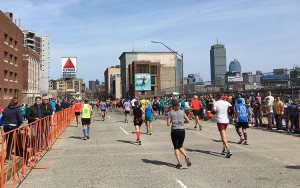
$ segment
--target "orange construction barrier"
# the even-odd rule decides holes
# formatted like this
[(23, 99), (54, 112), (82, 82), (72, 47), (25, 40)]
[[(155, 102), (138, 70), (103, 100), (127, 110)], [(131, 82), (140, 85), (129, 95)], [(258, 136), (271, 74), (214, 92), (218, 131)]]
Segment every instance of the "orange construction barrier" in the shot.
[(1, 188), (8, 187), (15, 187), (24, 177), (29, 171), (35, 167), (37, 163), (46, 152), (50, 150), (54, 143), (59, 137), (66, 128), (73, 120), (75, 116), (74, 108), (69, 108), (61, 111), (55, 113), (55, 114), (36, 121), (30, 124), (23, 125), (18, 128), (0, 135), (2, 140), (1, 147), (1, 163), (0, 170), (1, 174), (0, 185)]

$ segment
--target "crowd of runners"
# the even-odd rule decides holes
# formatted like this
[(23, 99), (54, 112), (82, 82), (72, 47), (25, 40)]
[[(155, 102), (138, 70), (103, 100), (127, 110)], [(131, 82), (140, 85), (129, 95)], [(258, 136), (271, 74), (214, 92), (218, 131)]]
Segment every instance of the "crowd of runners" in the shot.
[(181, 168), (180, 152), (185, 158), (188, 167), (192, 164), (183, 147), (185, 135), (185, 128), (184, 124), (189, 122), (194, 119), (194, 128), (201, 131), (203, 128), (201, 121), (211, 121), (216, 123), (218, 128), (223, 145), (222, 153), (226, 158), (230, 158), (232, 154), (227, 141), (226, 130), (228, 124), (234, 124), (239, 138), (238, 144), (249, 145), (248, 137), (246, 129), (250, 127), (264, 127), (270, 130), (284, 130), (293, 133), (299, 129), (299, 117), (300, 105), (297, 99), (292, 100), (289, 95), (285, 95), (283, 100), (278, 96), (273, 97), (270, 91), (266, 96), (262, 96), (258, 93), (252, 93), (246, 94), (238, 93), (235, 95), (227, 95), (220, 93), (216, 96), (211, 95), (199, 96), (196, 95), (192, 98), (174, 96), (157, 98), (157, 97), (148, 99), (144, 98), (139, 99), (135, 98), (131, 100), (127, 99), (107, 100), (90, 101), (86, 100), (82, 103), (81, 101), (74, 101), (72, 105), (75, 107), (76, 122), (77, 126), (82, 122), (84, 140), (89, 139), (90, 125), (93, 112), (99, 112), (102, 117), (103, 121), (105, 121), (106, 114), (111, 111), (121, 111), (124, 115), (124, 123), (128, 123), (130, 114), (133, 116), (133, 123), (136, 134), (136, 143), (142, 145), (141, 136), (141, 126), (145, 124), (147, 135), (153, 135), (152, 122), (161, 116), (167, 116), (167, 125), (171, 127), (171, 138), (174, 148), (175, 156), (178, 161), (177, 168)]

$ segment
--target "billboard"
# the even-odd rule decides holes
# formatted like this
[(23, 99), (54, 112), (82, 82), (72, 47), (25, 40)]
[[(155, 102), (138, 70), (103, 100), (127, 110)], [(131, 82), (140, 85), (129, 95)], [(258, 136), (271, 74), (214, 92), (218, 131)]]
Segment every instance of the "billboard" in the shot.
[(150, 91), (151, 89), (151, 75), (149, 74), (135, 74), (135, 91)]
[(243, 77), (241, 76), (228, 76), (228, 82), (243, 82)]
[(77, 72), (77, 58), (75, 57), (63, 57), (62, 59), (61, 57), (62, 71), (64, 73), (73, 73)]

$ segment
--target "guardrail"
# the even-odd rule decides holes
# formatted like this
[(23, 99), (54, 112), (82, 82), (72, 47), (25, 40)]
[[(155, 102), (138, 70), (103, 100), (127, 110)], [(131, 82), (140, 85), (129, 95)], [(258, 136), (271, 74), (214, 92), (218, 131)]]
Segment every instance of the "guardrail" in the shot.
[(55, 113), (55, 114), (36, 121), (32, 123), (23, 125), (18, 128), (0, 135), (1, 139), (1, 158), (0, 171), (1, 175), (0, 180), (0, 188), (9, 187), (15, 187), (24, 177), (29, 171), (35, 167), (37, 163), (46, 152), (50, 150), (55, 141), (58, 139), (61, 134), (71, 122), (74, 118), (74, 108), (69, 108)]

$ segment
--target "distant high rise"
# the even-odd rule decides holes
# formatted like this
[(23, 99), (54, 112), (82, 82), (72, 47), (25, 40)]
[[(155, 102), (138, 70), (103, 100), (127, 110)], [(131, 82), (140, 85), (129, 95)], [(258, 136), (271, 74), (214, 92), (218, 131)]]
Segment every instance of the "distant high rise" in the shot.
[(212, 46), (211, 45), (210, 56), (211, 74), (211, 81), (212, 85), (224, 85), (225, 83), (225, 75), (227, 70), (226, 67), (226, 50), (224, 45), (220, 44), (216, 44)]
[(100, 84), (99, 80), (97, 78), (96, 81), (89, 81), (89, 90), (92, 91), (96, 91), (97, 86), (101, 85)]
[(232, 61), (231, 62), (229, 66), (229, 71), (230, 73), (237, 72), (241, 73), (241, 66), (238, 60), (236, 59), (235, 59)]

